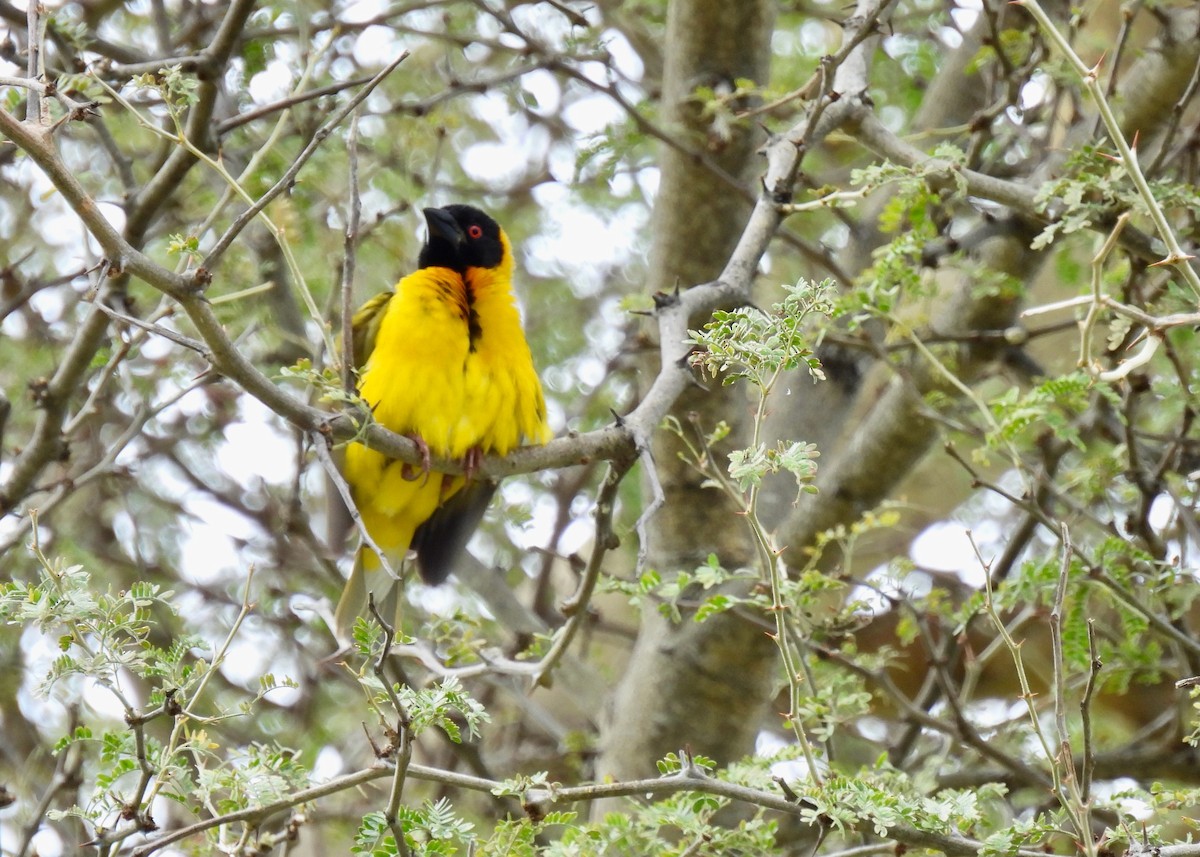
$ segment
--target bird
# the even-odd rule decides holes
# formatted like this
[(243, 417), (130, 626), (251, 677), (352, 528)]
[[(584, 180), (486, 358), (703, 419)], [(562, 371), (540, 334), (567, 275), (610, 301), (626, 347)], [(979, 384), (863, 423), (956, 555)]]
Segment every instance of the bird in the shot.
[[(512, 243), (496, 221), (475, 206), (456, 204), (423, 210), (428, 232), (414, 271), (362, 305), (352, 318), (353, 357), (358, 371), (358, 393), (378, 423), (415, 441), (424, 461), (419, 468), (352, 441), (345, 450), (343, 474), (365, 529), (396, 569), (411, 561), (426, 584), (439, 584), (449, 576), (496, 490), (496, 481), (475, 475), (484, 454), (505, 455), (522, 443), (544, 444), (550, 437), (544, 394), (523, 329), (512, 286), (514, 263)], [(398, 616), (398, 588), (369, 546), (362, 544), (335, 612), (336, 634), (348, 641), (356, 618), (366, 612), (368, 592), (373, 592), (382, 617)], [(432, 457), (463, 460), (464, 474), (445, 474), (429, 469)]]

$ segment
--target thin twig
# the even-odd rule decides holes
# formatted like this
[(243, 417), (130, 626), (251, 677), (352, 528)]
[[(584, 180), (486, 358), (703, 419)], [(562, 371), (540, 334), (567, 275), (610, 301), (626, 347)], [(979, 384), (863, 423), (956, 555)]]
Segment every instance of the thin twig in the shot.
[(1037, 0), (1014, 0), (1015, 4), (1027, 9), (1075, 70), (1094, 101), (1110, 137), (1119, 152), (1121, 162), (1139, 193), (1159, 236), (1167, 248), (1167, 256), (1154, 264), (1174, 266), (1195, 294), (1200, 299), (1200, 276), (1190, 263), (1192, 256), (1184, 253), (1162, 207), (1148, 183), (1135, 152), (1126, 140), (1115, 115), (1098, 80), (1098, 68), (1088, 68), (1056, 26)]
[[(1032, 730), (1050, 767), (1053, 794), (1070, 821), (1074, 836), (1089, 857), (1095, 857), (1095, 841), (1088, 826), (1087, 809), (1080, 805), (1074, 767), (1070, 761), (1069, 742), (1065, 736), (1060, 736), (1058, 753), (1054, 752), (1042, 724), (1020, 646), (1013, 638), (1000, 615), (994, 598), (995, 594), (990, 585), (986, 588), (984, 607), (1012, 659)], [(991, 575), (987, 563), (983, 560), (973, 536), (968, 530), (968, 537), (978, 560), (985, 571), (985, 579), (990, 581)], [(1072, 549), (1064, 527), (1063, 563), (1069, 569)], [(1065, 590), (1065, 582), (1060, 582), (1060, 589)], [(1056, 718), (1061, 708), (1056, 704)], [(1059, 682), (1060, 669), (1054, 680)], [(1061, 728), (1066, 729), (1064, 716)]]
[(101, 300), (96, 300), (93, 305), (106, 315), (113, 319), (164, 338), (194, 352), (211, 363), (213, 358), (212, 352), (204, 342), (187, 337), (175, 331), (157, 324), (150, 323), (118, 311), (108, 306)]
[(386, 667), (396, 636), (397, 630), (388, 619), (382, 616), (375, 601), (374, 593), (368, 593), (368, 610), (384, 632), (384, 640), (371, 668), (390, 702), (396, 715), (396, 725), (392, 730), (390, 755), (394, 763), (385, 814), (385, 821), (392, 832), (399, 857), (408, 857), (409, 851), (403, 828), (398, 816), (405, 783), (412, 757), (412, 739), (411, 718), (393, 683), (386, 674)]
[(371, 83), (371, 78), (363, 76), (301, 92), (297, 92), (285, 97), (238, 114), (217, 124), (214, 131), (218, 138), (241, 126), (274, 113), (287, 110), (291, 108), (322, 97), (339, 93), (345, 90)]
[(1080, 793), (1085, 804), (1090, 803), (1090, 791), (1096, 764), (1096, 754), (1093, 740), (1091, 710), (1094, 693), (1098, 685), (1098, 677), (1103, 664), (1099, 654), (1094, 619), (1088, 619), (1087, 626), (1090, 666), (1088, 676), (1080, 706), (1082, 725), (1082, 736), (1084, 760), (1080, 784)]
[(1183, 93), (1173, 106), (1160, 144), (1160, 148), (1154, 160), (1146, 170), (1147, 176), (1154, 176), (1164, 163), (1171, 144), (1179, 126), (1184, 111), (1200, 86), (1200, 63), (1197, 63), (1192, 75)]
[(326, 120), (317, 130), (309, 143), (276, 183), (234, 221), (209, 252), (202, 265), (209, 271), (214, 270), (221, 257), (249, 222), (253, 220), (276, 197), (292, 186), (296, 176), (333, 130), (370, 95), (372, 91), (398, 67), (409, 55), (409, 51), (404, 51), (378, 73), (341, 108)]
[[(157, 759), (172, 760), (181, 742), (190, 736), (195, 721), (207, 719), (195, 714), (195, 707), (203, 697), (211, 679), (218, 675), (231, 646), (245, 620), (255, 607), (251, 594), (255, 568), (252, 564), (248, 567), (240, 610), (210, 664), (185, 702), (175, 703), (176, 712), (169, 738), (156, 752)], [(149, 809), (163, 788), (172, 788), (176, 785), (170, 777), (154, 778), (148, 775), (157, 772), (147, 764), (142, 765), (142, 776), (133, 795), (125, 805), (136, 814), (134, 824), (99, 833), (93, 843), (110, 847), (137, 833), (143, 833), (153, 829), (153, 821), (148, 817)], [(143, 723), (159, 715), (159, 711), (139, 714), (125, 702), (127, 714), (133, 724)], [(140, 732), (135, 728), (135, 737)]]
[(386, 574), (393, 580), (400, 580), (399, 576), (390, 564), (386, 554), (372, 538), (358, 510), (349, 487), (332, 458), (328, 449), (329, 439), (318, 433), (314, 433), (311, 439), (312, 445), (328, 476), (336, 488), (363, 540), (364, 545), (372, 550), (377, 556)]
[[(79, 781), (84, 761), (86, 756), (80, 743), (72, 743), (57, 754), (54, 773), (38, 801), (29, 814), (28, 821), (21, 829), (14, 854), (20, 857), (27, 855), (35, 837), (41, 828), (54, 801), (68, 788)], [(77, 705), (73, 705), (69, 712), (69, 729), (64, 730), (65, 734), (73, 734), (77, 725), (78, 715)]]
[(617, 546), (617, 540), (612, 528), (612, 524), (618, 489), (623, 478), (632, 465), (634, 458), (623, 461), (613, 461), (609, 463), (608, 469), (597, 496), (595, 514), (595, 535), (592, 552), (582, 578), (575, 593), (563, 606), (563, 612), (569, 616), (567, 623), (556, 633), (552, 646), (539, 662), (539, 668), (533, 677), (531, 688), (547, 684), (551, 673), (588, 617), (588, 606), (607, 553)]
[[(45, 20), (41, 13), (44, 9), (40, 2), (27, 2), (27, 79), (37, 81), (45, 81), (44, 52)], [(26, 107), (26, 121), (32, 124), (47, 125), (49, 120), (46, 101), (42, 94), (45, 90), (31, 88)]]
[(1130, 217), (1129, 212), (1124, 212), (1118, 218), (1111, 232), (1091, 261), (1091, 274), (1092, 300), (1085, 318), (1080, 326), (1080, 356), (1078, 362), (1079, 366), (1094, 374), (1101, 374), (1094, 368), (1091, 354), (1092, 332), (1099, 316), (1100, 308), (1104, 303), (1103, 287), (1103, 267), (1108, 256), (1117, 245), (1119, 237)]
[[(684, 771), (671, 776), (573, 786), (556, 786), (553, 790), (531, 789), (522, 796), (529, 805), (565, 805), (581, 801), (587, 802), (617, 797), (659, 798), (683, 792), (708, 794), (753, 806), (759, 806), (792, 816), (811, 818), (813, 805), (806, 800), (793, 801), (774, 793)], [(274, 815), (297, 806), (352, 789), (391, 775), (392, 765), (381, 763), (293, 793), (273, 803), (208, 818), (170, 832), (131, 851), (131, 857), (147, 857), (170, 844), (184, 840), (211, 828), (239, 822), (257, 824)], [(973, 857), (986, 847), (983, 842), (956, 835), (936, 834), (899, 824), (888, 825), (887, 838), (894, 842), (940, 851), (948, 857)], [(505, 783), (412, 763), (407, 774), (415, 779), (488, 794), (509, 792)], [(1018, 849), (1013, 857), (1044, 857), (1043, 852), (1035, 849)], [(1170, 853), (1162, 857), (1193, 857), (1189, 855)]]
[(1063, 523), (1060, 529), (1063, 546), (1062, 557), (1053, 604), (1049, 619), (1051, 634), (1052, 658), (1052, 672), (1054, 687), (1054, 704), (1056, 728), (1063, 755), (1060, 760), (1064, 770), (1074, 772), (1071, 762), (1069, 738), (1066, 716), (1066, 681), (1063, 648), (1062, 626), (1066, 593), (1071, 567), (1071, 538), (1067, 525)]
[(340, 281), (342, 347), (340, 355), (330, 355), (331, 359), (340, 356), (342, 385), (345, 392), (352, 393), (356, 390), (355, 373), (356, 369), (354, 357), (356, 345), (354, 341), (353, 320), (353, 292), (356, 261), (356, 254), (362, 207), (359, 192), (358, 167), (358, 115), (356, 111), (351, 116), (347, 144), (349, 190), (348, 213), (343, 245), (343, 256)]

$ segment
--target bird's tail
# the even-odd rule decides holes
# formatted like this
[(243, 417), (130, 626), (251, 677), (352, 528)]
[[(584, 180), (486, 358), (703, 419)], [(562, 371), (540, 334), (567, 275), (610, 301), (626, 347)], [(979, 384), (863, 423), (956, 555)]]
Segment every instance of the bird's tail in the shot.
[(335, 634), (340, 644), (352, 643), (352, 633), (356, 619), (361, 616), (374, 621), (368, 609), (368, 596), (373, 594), (376, 607), (381, 617), (390, 622), (399, 631), (402, 615), (402, 581), (393, 579), (383, 568), (371, 549), (364, 546), (357, 551), (353, 568), (335, 610)]

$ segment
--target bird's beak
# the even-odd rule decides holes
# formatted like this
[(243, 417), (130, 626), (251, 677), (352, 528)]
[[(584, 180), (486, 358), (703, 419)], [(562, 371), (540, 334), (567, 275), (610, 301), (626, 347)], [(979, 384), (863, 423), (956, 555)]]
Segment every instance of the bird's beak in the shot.
[(463, 244), (466, 240), (466, 236), (459, 225), (451, 215), (443, 209), (437, 208), (424, 208), (423, 213), (427, 222), (430, 242), (435, 238), (440, 238), (456, 246)]

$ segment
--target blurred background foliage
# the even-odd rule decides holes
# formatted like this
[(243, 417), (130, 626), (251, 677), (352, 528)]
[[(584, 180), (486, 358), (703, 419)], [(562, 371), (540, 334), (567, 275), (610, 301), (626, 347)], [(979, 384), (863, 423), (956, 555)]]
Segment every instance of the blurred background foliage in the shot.
[[(787, 282), (830, 280), (829, 315), (805, 330), (830, 380), (786, 376), (768, 415), (768, 435), (819, 447), (819, 494), (797, 501), (793, 474), (765, 479), (759, 512), (789, 562), (804, 676), (799, 718), (817, 746), (823, 776), (812, 778), (786, 723), (787, 680), (775, 666), (753, 716), (725, 725), (720, 697), (694, 716), (751, 735), (758, 753), (721, 776), (804, 804), (808, 827), (792, 829), (761, 802), (692, 794), (621, 804), (629, 818), (522, 813), (528, 790), (598, 779), (597, 753), (624, 740), (614, 689), (634, 671), (648, 617), (732, 614), (757, 639), (771, 626), (765, 569), (725, 568), (717, 532), (686, 532), (701, 567), (638, 567), (635, 523), (650, 498), (644, 473), (621, 484), (605, 581), (551, 687), (535, 689), (503, 664), (544, 651), (590, 550), (602, 461), (509, 478), (471, 548), (482, 564), (441, 589), (410, 585), (410, 636), (389, 667), (427, 719), (414, 747), (416, 764), (510, 784), (496, 794), (433, 776), (406, 788), (402, 820), (415, 853), (806, 853), (852, 846), (1014, 854), (1021, 847), (1092, 853), (1139, 839), (1180, 844), (1195, 826), (1194, 711), (1172, 682), (1200, 673), (1196, 628), (1195, 323), (1148, 323), (1196, 307), (1178, 267), (1154, 267), (1153, 226), (1073, 70), (1016, 4), (905, 0), (885, 5), (865, 44), (867, 89), (840, 94), (821, 73), (855, 8), (821, 0), (771, 3), (770, 80), (689, 80), (688, 123), (665, 98), (667, 0), (202, 3), (190, 0), (48, 3), (42, 22), (46, 73), (85, 116), (50, 110), (60, 156), (128, 242), (165, 267), (193, 273), (238, 215), (319, 143), (294, 180), (218, 259), (205, 294), (239, 351), (293, 394), (333, 408), (314, 379), (336, 368), (344, 261), (353, 256), (356, 306), (413, 268), (421, 242), (422, 207), (466, 201), (488, 210), (514, 239), (525, 324), (557, 436), (598, 430), (636, 405), (655, 353), (651, 291), (694, 282), (648, 282), (664, 151), (712, 173), (747, 209), (761, 196), (765, 157), (728, 172), (717, 163), (732, 141), (749, 134), (764, 148), (850, 95), (879, 121), (810, 131), (788, 217), (758, 263), (753, 303), (770, 308)], [(326, 541), (328, 481), (305, 435), (221, 376), (197, 352), (129, 321), (136, 318), (197, 339), (175, 302), (105, 257), (61, 195), (13, 142), (1, 140), (0, 197), (0, 574), (7, 583), (0, 630), (0, 732), (0, 853), (101, 853), (126, 852), (186, 823), (291, 796), (310, 784), (370, 769), (390, 714), (364, 651), (339, 652), (327, 626), (349, 551)], [(1101, 72), (1183, 247), (1196, 247), (1197, 18), (1189, 2), (1047, 4), (1057, 26)], [(382, 811), (386, 789), (346, 787), (285, 812), (222, 826), (159, 853), (343, 853), (398, 853)], [(26, 8), (0, 0), (0, 91), (7, 114), (25, 117)], [(1069, 685), (1070, 715), (1083, 794), (1068, 789), (1076, 765), (1043, 747), (1028, 705), (1053, 720), (1055, 675)], [(1145, 314), (1105, 313), (1080, 366), (1079, 304), (1023, 318), (1020, 309), (1091, 294), (1093, 273), (1102, 292)], [(14, 494), (16, 463), (47, 419), (61, 419), (61, 438)], [(318, 135), (334, 112), (403, 51), (409, 54), (327, 138)], [(704, 769), (723, 749), (699, 745), (661, 764), (668, 774)], [(1123, 211), (1133, 213), (1123, 244), (1094, 267), (1089, 262)], [(1005, 192), (965, 186), (972, 170), (1026, 191), (1026, 208)], [(197, 708), (134, 726), (129, 712), (170, 711), (173, 689)], [(163, 752), (147, 804), (139, 739)], [(881, 403), (907, 383), (909, 409), (889, 428)], [(1163, 343), (1150, 363), (1120, 371), (1149, 335)], [(838, 476), (871, 454), (885, 463), (853, 484)], [(680, 431), (703, 436), (730, 414), (711, 410)], [(671, 721), (662, 753), (688, 745), (687, 724)], [(1057, 665), (1046, 617), (1065, 607)], [(1022, 673), (996, 624), (1027, 644)], [(724, 467), (723, 453), (701, 443), (696, 468)], [(906, 165), (897, 140), (939, 160)], [(713, 655), (714, 683), (744, 666)]]

